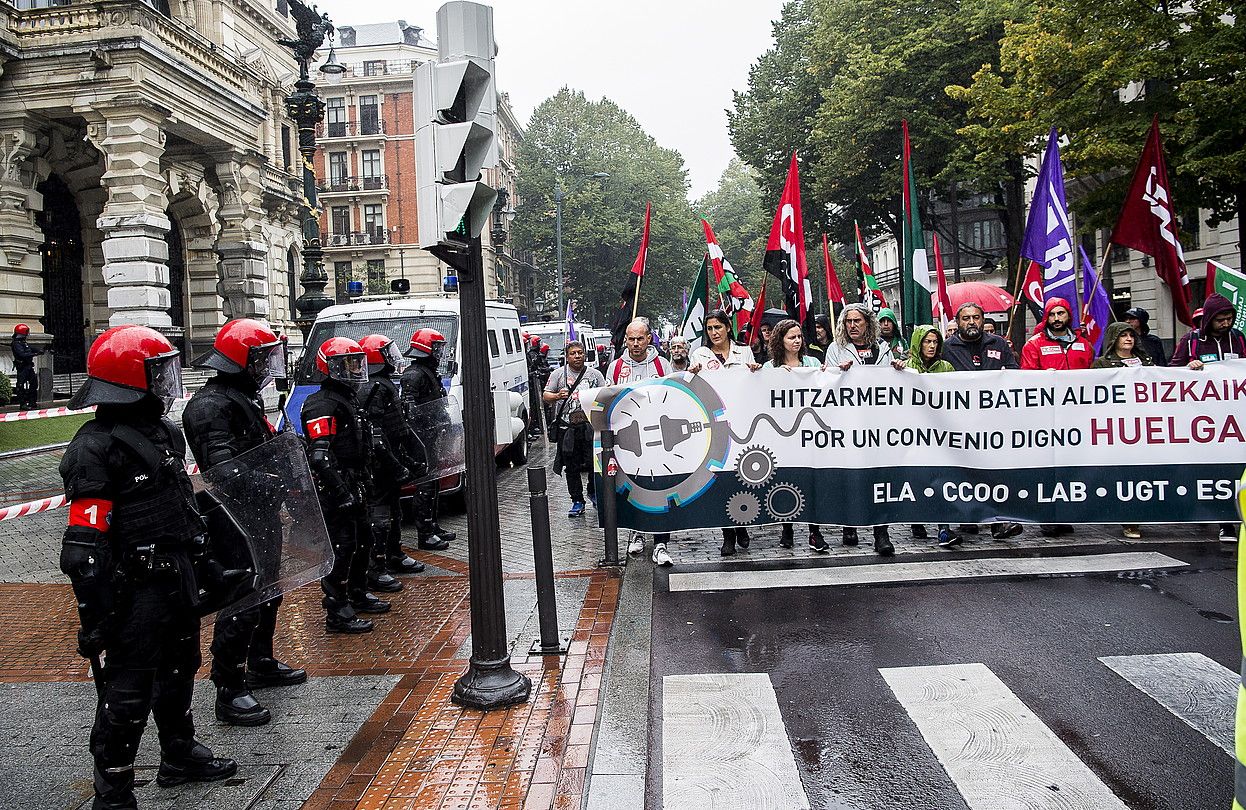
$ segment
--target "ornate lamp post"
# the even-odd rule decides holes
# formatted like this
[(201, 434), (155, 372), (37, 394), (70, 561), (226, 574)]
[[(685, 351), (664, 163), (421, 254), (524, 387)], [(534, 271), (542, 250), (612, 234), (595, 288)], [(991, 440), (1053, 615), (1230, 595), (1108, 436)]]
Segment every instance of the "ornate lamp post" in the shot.
[[(300, 68), (300, 75), (295, 84), (295, 91), (286, 98), (287, 111), (297, 127), (303, 168), (303, 193), (301, 201), (304, 269), (299, 281), (304, 291), (295, 302), (298, 315), (296, 322), (306, 339), (311, 326), (320, 311), (333, 304), (334, 300), (324, 292), (328, 279), (323, 263), (314, 160), (316, 148), (316, 125), (322, 120), (325, 104), (315, 95), (315, 84), (310, 77), (310, 65), (317, 50), (328, 37), (331, 43), (335, 29), (327, 14), (320, 14), (314, 5), (309, 7), (300, 0), (289, 0), (290, 11), (296, 23), (297, 39), (279, 39), (276, 43), (290, 48)], [(329, 57), (319, 70), (327, 74), (342, 74), (347, 69), (336, 61), (334, 50), (330, 47)]]

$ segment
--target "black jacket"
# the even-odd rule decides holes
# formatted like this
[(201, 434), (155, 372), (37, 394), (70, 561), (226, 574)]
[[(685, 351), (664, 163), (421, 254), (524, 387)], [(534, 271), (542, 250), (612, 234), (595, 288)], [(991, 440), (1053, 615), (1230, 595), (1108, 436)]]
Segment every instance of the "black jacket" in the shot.
[(958, 371), (1018, 369), (1019, 364), (1012, 350), (1004, 339), (998, 335), (983, 333), (978, 341), (971, 342), (963, 341), (959, 331), (945, 341), (942, 358), (947, 361)]
[(203, 471), (258, 447), (273, 437), (274, 431), (265, 416), (261, 400), (247, 380), (237, 379), (243, 375), (218, 374), (193, 395), (185, 407), (182, 418), (183, 426), (192, 455)]

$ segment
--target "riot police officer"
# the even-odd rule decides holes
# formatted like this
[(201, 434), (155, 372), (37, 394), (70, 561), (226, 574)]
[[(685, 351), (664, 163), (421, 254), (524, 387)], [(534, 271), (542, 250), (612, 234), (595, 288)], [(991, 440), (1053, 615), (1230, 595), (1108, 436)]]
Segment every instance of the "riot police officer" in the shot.
[[(439, 438), (448, 425), (448, 417), (442, 404), (446, 394), (438, 370), (446, 342), (445, 337), (433, 328), (418, 329), (412, 336), (407, 355), (413, 361), (401, 376), (401, 399), (414, 420), (413, 429), (425, 447), (434, 452)], [(418, 485), (413, 500), (417, 526), (418, 548), (430, 550), (445, 550), (456, 537), (455, 533), (441, 528), (437, 522), (439, 503), (439, 480), (435, 477)]]
[(321, 581), (326, 612), (326, 631), (333, 633), (364, 633), (373, 630), (373, 622), (359, 617), (356, 612), (381, 613), (390, 610), (390, 604), (367, 592), (365, 587), (368, 558), (365, 545), (370, 533), (367, 517), (367, 495), (371, 442), (368, 424), (360, 412), (357, 389), (367, 382), (366, 355), (357, 342), (346, 337), (332, 337), (317, 349), (316, 366), (324, 378), (319, 390), (312, 393), (302, 405), (301, 419), (308, 444), (308, 461), (317, 482), (319, 496), (334, 554), (333, 568)]
[[(372, 473), (377, 502), (370, 512), (373, 531), (372, 562), (369, 568), (369, 586), (379, 590), (401, 590), (401, 583), (393, 579), (392, 574), (413, 574), (424, 570), (424, 564), (406, 555), (401, 546), (401, 488), (413, 476), (423, 476), (428, 468), (425, 448), (413, 431), (405, 413), (398, 385), (393, 378), (406, 364), (395, 342), (385, 335), (371, 334), (359, 341), (367, 356), (369, 381), (359, 395), (379, 440)], [(387, 586), (386, 579), (397, 583), (398, 587)]]
[(26, 323), (19, 323), (14, 328), (12, 339), (12, 350), (16, 373), (16, 392), (15, 401), (19, 407), (33, 409), (37, 404), (39, 387), (37, 375), (34, 368), (34, 358), (45, 353), (44, 350), (30, 346), (28, 340), (30, 329)]
[[(189, 401), (181, 417), (193, 457), (203, 470), (231, 463), (239, 466), (235, 474), (246, 475), (248, 471), (236, 459), (276, 435), (263, 410), (262, 391), (273, 381), (286, 375), (284, 345), (266, 324), (249, 318), (227, 322), (217, 333), (212, 350), (196, 362), (196, 366), (218, 371)], [(217, 689), (215, 712), (218, 720), (237, 726), (263, 725), (271, 719), (269, 711), (257, 701), (248, 687), (297, 685), (307, 680), (306, 671), (288, 666), (274, 656), (273, 641), (280, 595), (267, 603), (216, 621), (213, 634), (211, 678)], [(271, 545), (279, 546), (281, 526), (275, 515), (267, 528)], [(246, 544), (243, 537), (215, 537), (214, 544), (221, 557), (224, 543)], [(236, 558), (248, 552), (245, 548), (229, 549)]]
[(71, 506), (59, 564), (73, 585), (81, 621), (78, 652), (91, 661), (100, 699), (89, 744), (94, 760), (94, 810), (136, 809), (134, 762), (149, 712), (154, 716), (160, 737), (161, 761), (156, 783), (164, 787), (191, 781), (214, 781), (236, 773), (236, 761), (217, 757), (196, 739), (191, 707), (193, 677), (199, 666), (199, 594), (209, 564), (207, 538), (184, 465), (185, 441), (180, 431), (163, 415), (182, 391), (178, 352), (166, 338), (149, 328), (129, 325), (110, 328), (95, 340), (87, 359), (88, 380), (69, 402), (72, 409), (98, 405), (94, 418), (81, 427), (67, 449), (59, 468)]

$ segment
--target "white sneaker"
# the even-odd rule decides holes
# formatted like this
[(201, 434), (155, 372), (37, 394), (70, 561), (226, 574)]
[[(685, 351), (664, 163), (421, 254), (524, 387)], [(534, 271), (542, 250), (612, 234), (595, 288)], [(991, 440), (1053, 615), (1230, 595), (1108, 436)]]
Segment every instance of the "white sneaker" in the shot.
[(628, 555), (640, 555), (644, 549), (644, 536), (637, 532), (632, 532), (628, 546)]
[(668, 552), (665, 544), (656, 544), (653, 552), (652, 559), (653, 563), (662, 566), (669, 566), (673, 564), (672, 559)]
[(1219, 532), (1219, 541), (1225, 543), (1235, 543), (1238, 541), (1238, 537), (1236, 533), (1229, 529), (1221, 528)]

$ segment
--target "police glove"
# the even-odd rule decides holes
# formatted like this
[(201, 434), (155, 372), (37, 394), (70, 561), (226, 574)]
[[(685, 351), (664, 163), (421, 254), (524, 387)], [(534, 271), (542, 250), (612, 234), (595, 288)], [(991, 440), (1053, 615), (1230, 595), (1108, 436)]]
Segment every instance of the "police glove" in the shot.
[(345, 513), (352, 513), (358, 511), (362, 505), (362, 500), (355, 492), (348, 490), (341, 498), (339, 502), (339, 509)]
[(415, 479), (411, 470), (406, 466), (399, 464), (394, 469), (395, 482), (400, 486), (409, 483)]
[(106, 629), (101, 625), (96, 625), (89, 628), (85, 626), (79, 630), (77, 636), (77, 652), (81, 657), (89, 659), (98, 657), (108, 646)]

